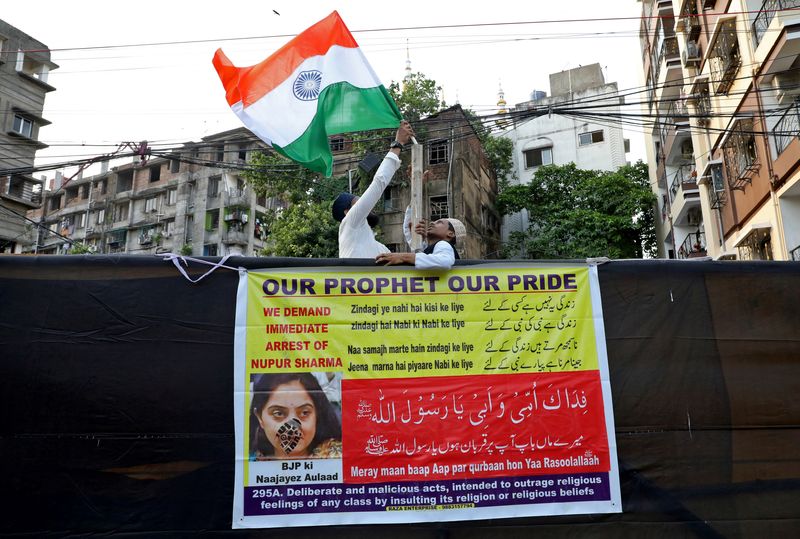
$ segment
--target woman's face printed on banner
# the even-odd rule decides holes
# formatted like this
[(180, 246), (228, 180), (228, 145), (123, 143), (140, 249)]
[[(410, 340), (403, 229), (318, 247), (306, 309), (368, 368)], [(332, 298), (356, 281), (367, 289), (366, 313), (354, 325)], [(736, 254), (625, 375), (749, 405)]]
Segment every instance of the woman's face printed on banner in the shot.
[(276, 457), (300, 457), (307, 456), (309, 447), (315, 435), (316, 427), (316, 411), (312, 400), (309, 394), (299, 381), (294, 381), (277, 386), (257, 418), (261, 427), (270, 443), (274, 448)]

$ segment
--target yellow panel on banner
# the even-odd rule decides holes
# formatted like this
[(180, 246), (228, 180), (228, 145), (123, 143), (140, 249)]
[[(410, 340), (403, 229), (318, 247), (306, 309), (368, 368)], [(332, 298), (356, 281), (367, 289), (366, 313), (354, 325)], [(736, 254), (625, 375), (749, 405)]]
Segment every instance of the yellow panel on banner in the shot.
[(566, 372), (598, 369), (588, 267), (554, 268), (461, 269), (445, 273), (423, 273), (380, 268), (370, 271), (342, 271), (335, 274), (309, 271), (251, 272), (248, 277), (246, 372), (342, 371), (345, 378), (405, 378), (473, 374), (503, 374), (531, 372)]

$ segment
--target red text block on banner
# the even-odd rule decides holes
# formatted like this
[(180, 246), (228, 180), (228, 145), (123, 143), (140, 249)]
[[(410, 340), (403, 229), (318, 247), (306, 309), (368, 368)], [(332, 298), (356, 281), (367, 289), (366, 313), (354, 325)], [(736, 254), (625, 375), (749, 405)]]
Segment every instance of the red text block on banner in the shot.
[(343, 381), (343, 469), (345, 482), (418, 481), (422, 479), (449, 479), (596, 472), (610, 471), (608, 442), (600, 377), (598, 371), (583, 372), (457, 376), (404, 379), (348, 380)]

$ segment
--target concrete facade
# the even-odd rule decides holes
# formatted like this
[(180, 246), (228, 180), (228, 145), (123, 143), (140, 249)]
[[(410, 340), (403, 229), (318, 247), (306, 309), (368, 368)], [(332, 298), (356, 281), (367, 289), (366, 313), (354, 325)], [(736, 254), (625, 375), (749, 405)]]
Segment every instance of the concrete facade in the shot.
[(644, 0), (640, 36), (644, 82), (648, 92), (643, 111), (656, 117), (654, 129), (646, 135), (652, 185), (659, 198), (659, 256), (670, 258), (712, 257), (716, 259), (771, 260), (800, 259), (800, 124), (798, 58), (800, 51), (800, 16), (793, 10), (781, 11), (792, 4), (757, 0)]
[(0, 253), (20, 253), (31, 244), (30, 226), (23, 217), (27, 211), (40, 207), (42, 197), (43, 180), (32, 177), (31, 172), (36, 151), (48, 146), (39, 141), (39, 129), (51, 123), (41, 116), (46, 94), (56, 89), (47, 82), (49, 72), (59, 66), (50, 61), (50, 54), (46, 45), (8, 24), (0, 19), (0, 168), (3, 172), (0, 176)]
[[(243, 127), (203, 138), (200, 143), (188, 143), (171, 158), (160, 157), (119, 166), (90, 177), (78, 177), (45, 193), (43, 208), (28, 215), (41, 222), (44, 228), (88, 245), (94, 253), (152, 254), (170, 252), (199, 256), (222, 256), (228, 254), (253, 256), (263, 247), (268, 234), (263, 225), (265, 212), (280, 206), (276, 200), (257, 196), (238, 174), (237, 168), (247, 161), (250, 152), (262, 150), (265, 146)], [(60, 237), (41, 230), (35, 250), (40, 254), (60, 254), (68, 251), (71, 244)]]
[[(614, 170), (626, 164), (627, 142), (624, 138), (622, 128), (609, 122), (603, 124), (552, 114), (514, 122), (496, 136), (508, 138), (514, 143), (513, 158), (516, 178), (510, 179), (511, 183), (529, 184), (539, 166), (551, 164), (562, 165), (574, 162), (579, 169), (604, 170)], [(569, 102), (577, 105), (584, 101), (591, 100), (592, 104), (600, 106), (604, 112), (618, 112), (620, 99), (616, 82), (606, 84), (599, 63), (550, 74), (551, 97), (547, 97), (541, 92), (534, 92), (533, 100), (518, 104), (511, 110), (517, 113), (536, 108), (545, 108)], [(503, 243), (507, 241), (511, 233), (526, 231), (528, 227), (528, 213), (524, 211), (503, 217), (502, 236)]]

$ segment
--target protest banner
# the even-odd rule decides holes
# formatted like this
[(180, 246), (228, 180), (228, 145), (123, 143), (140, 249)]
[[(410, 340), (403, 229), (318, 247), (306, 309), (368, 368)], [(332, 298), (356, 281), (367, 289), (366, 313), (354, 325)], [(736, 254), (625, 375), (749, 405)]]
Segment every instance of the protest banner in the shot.
[(614, 428), (602, 314), (596, 267), (583, 265), (504, 267), (458, 268), (444, 273), (382, 268), (370, 270), (312, 268), (241, 272), (237, 298), (234, 379), (236, 458), (233, 527), (261, 527), (440, 521), (621, 511)]

